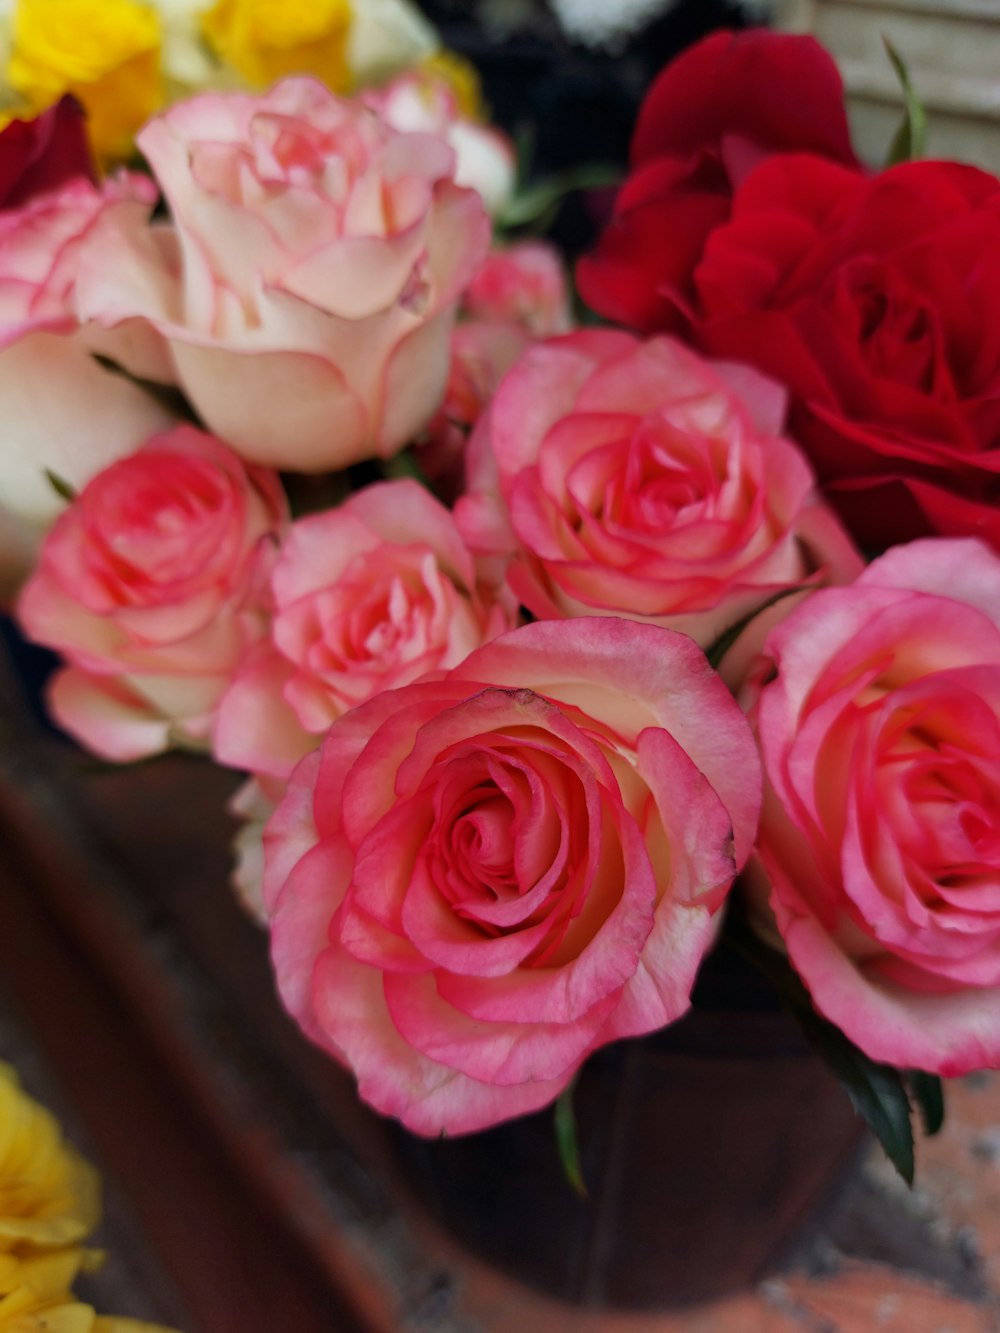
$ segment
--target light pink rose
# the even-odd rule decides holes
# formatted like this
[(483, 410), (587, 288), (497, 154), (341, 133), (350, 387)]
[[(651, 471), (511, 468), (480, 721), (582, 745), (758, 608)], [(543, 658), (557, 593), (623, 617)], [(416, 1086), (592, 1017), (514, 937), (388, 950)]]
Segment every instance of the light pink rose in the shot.
[(810, 468), (795, 447), (780, 435), (785, 400), (781, 389), (746, 368), (709, 363), (665, 336), (644, 342), (622, 332), (587, 330), (537, 345), (508, 373), (469, 445), (469, 496), (458, 504), (458, 522), (473, 550), (508, 557), (511, 588), (535, 616), (547, 618), (612, 613), (683, 631), (704, 647), (784, 591), (854, 574), (862, 563), (837, 524), (817, 498)]
[(516, 158), (512, 142), (502, 131), (464, 115), (453, 91), (446, 82), (434, 74), (416, 69), (402, 74), (383, 88), (370, 90), (364, 94), (364, 100), (397, 129), (409, 133), (432, 134), (445, 139), (456, 154), (455, 180), (459, 185), (477, 190), (491, 216), (499, 214), (512, 197), (516, 181)]
[(454, 151), (435, 134), (400, 133), (363, 105), (338, 98), (314, 81), (289, 78), (262, 95), (208, 94), (174, 105), (137, 137), (170, 205), (174, 231), (152, 228), (134, 209), (122, 208), (108, 218), (87, 254), (87, 277), (82, 292), (86, 314), (109, 325), (142, 315), (169, 340), (183, 388), (209, 427), (255, 462), (303, 471), (338, 469), (365, 457), (392, 455), (424, 426), (441, 400), (448, 369), (448, 343), (455, 303), (487, 250), (490, 225), (477, 194), (454, 185)]
[(462, 309), (470, 318), (487, 321), (506, 321), (524, 328), (537, 339), (568, 333), (572, 324), (570, 297), (562, 260), (557, 250), (543, 241), (524, 241), (491, 251), (470, 283), (463, 299)]
[(136, 373), (169, 378), (163, 349), (149, 331), (126, 325), (113, 340), (95, 326), (83, 326), (78, 313), (77, 280), (82, 252), (103, 213), (129, 199), (147, 208), (156, 198), (156, 189), (146, 177), (122, 174), (98, 188), (82, 177), (0, 215), (0, 509), (6, 511), (8, 525), (21, 519), (24, 533), (34, 524), (40, 535), (63, 504), (46, 477), (47, 468), (77, 489), (109, 463), (134, 449), (153, 432), (172, 423), (172, 416), (147, 393), (121, 375), (103, 368), (92, 355), (101, 351)]
[(273, 962), (284, 1003), (309, 1036), (355, 1072), (362, 1098), (422, 1135), (466, 1133), (536, 1109), (557, 1097), (587, 1054), (604, 1043), (661, 1028), (686, 1011), (696, 968), (714, 934), (719, 906), (753, 839), (759, 804), (759, 763), (749, 729), (727, 690), (689, 638), (623, 619), (591, 619), (524, 626), (491, 642), (445, 676), (378, 695), (334, 723), (319, 750), (301, 762), (265, 835), (265, 903), (271, 923)]
[(770, 881), (770, 906), (791, 958), (819, 1010), (875, 1060), (950, 1076), (1000, 1065), (1000, 559), (977, 541), (930, 539), (892, 550), (871, 565), (853, 586), (815, 592), (768, 638), (758, 701), (752, 710), (765, 764), (766, 792), (754, 883), (760, 891), (761, 867)]
[(243, 664), (219, 709), (214, 738), (214, 753), (221, 762), (257, 773), (286, 779), (297, 761), (317, 744), (334, 719), (378, 692), (407, 684), (428, 673), (456, 666), (476, 647), (515, 625), (518, 610), (512, 600), (479, 583), (474, 563), (447, 509), (416, 482), (401, 480), (368, 486), (338, 508), (299, 520), (290, 530), (270, 579), (273, 615), (270, 632)]
[(162, 750), (172, 743), (204, 746), (214, 708), (248, 647), (264, 630), (263, 596), (266, 573), (285, 518), (284, 497), (276, 475), (247, 465), (220, 441), (184, 425), (148, 441), (143, 448), (96, 475), (56, 522), (45, 541), (39, 567), (21, 594), (17, 613), (28, 636), (61, 652), (70, 664), (53, 679), (49, 704), (58, 723), (97, 753), (116, 760), (130, 760)]

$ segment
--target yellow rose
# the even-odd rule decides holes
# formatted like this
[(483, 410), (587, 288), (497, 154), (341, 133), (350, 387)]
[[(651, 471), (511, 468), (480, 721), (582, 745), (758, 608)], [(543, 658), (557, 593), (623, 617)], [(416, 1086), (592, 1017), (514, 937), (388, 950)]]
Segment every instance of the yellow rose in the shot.
[(346, 89), (350, 82), (347, 47), (353, 16), (350, 0), (242, 0), (220, 0), (203, 18), (204, 35), (222, 60), (234, 68), (252, 85), (266, 86), (287, 74), (312, 74), (337, 92)]
[(100, 1214), (100, 1183), (96, 1171), (64, 1140), (55, 1118), (23, 1092), (12, 1069), (0, 1063), (0, 1252), (16, 1251), (20, 1253), (78, 1245), (95, 1227)]
[(134, 134), (160, 105), (160, 22), (154, 10), (133, 0), (17, 0), (12, 26), (12, 46), (6, 74), (10, 85), (33, 111), (39, 112), (67, 91), (76, 95), (88, 111), (90, 135), (97, 154), (106, 159), (130, 155)]
[(24, 1262), (20, 1267), (21, 1282), (9, 1288), (0, 1288), (0, 1333), (177, 1333), (161, 1326), (131, 1319), (97, 1315), (92, 1306), (76, 1299), (68, 1288), (80, 1267), (79, 1258), (61, 1254), (57, 1256), (44, 1256)]

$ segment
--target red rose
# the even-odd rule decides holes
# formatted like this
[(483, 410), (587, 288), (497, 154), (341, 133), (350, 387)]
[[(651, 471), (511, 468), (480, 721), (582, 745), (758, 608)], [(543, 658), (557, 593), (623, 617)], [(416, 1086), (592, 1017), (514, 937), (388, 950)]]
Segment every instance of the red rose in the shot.
[(58, 188), (76, 177), (85, 177), (95, 182), (97, 178), (86, 134), (84, 113), (79, 103), (71, 95), (65, 97), (33, 120), (12, 120), (0, 133), (0, 209), (19, 207), (36, 195)]
[(830, 497), (861, 544), (877, 550), (925, 534), (980, 535), (1000, 547), (1000, 180), (978, 169), (951, 163), (910, 162), (868, 179), (813, 156), (775, 158), (756, 169), (736, 194), (731, 220), (712, 234), (695, 277), (694, 338), (710, 354), (749, 362), (785, 384), (792, 393), (790, 433), (805, 449)]
[(733, 191), (754, 166), (775, 153), (807, 150), (856, 168), (844, 107), (842, 82), (832, 59), (813, 38), (777, 34), (761, 29), (740, 33), (719, 31), (688, 50), (659, 76), (645, 99), (632, 143), (632, 172), (617, 197), (613, 218), (595, 253), (581, 260), (577, 276), (583, 298), (602, 315), (645, 333), (683, 328), (693, 273), (710, 232), (728, 218)]

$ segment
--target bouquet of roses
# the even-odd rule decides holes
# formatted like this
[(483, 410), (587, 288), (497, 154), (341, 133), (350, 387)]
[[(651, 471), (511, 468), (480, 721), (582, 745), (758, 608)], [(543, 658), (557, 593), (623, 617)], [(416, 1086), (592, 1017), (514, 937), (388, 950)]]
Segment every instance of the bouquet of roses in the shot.
[(405, 81), (347, 99), (308, 79), (289, 78), (263, 93), (205, 92), (152, 119), (137, 139), (151, 174), (89, 175), (52, 119), (13, 125), (1, 138), (2, 520), (34, 565), (16, 605), (25, 632), (64, 657), (49, 693), (54, 718), (98, 755), (125, 762), (186, 745), (251, 775), (241, 794), (241, 890), (267, 927), (281, 998), (307, 1035), (355, 1073), (362, 1098), (424, 1136), (469, 1132), (552, 1103), (598, 1046), (663, 1028), (685, 1014), (699, 965), (724, 929), (771, 974), (839, 1071), (901, 1170), (912, 1172), (911, 1096), (931, 1127), (940, 1120), (940, 1077), (1000, 1065), (1000, 336), (993, 335), (1000, 281), (1000, 181), (970, 166), (909, 160), (873, 173), (854, 157), (835, 66), (812, 40), (755, 32), (713, 35), (667, 68), (644, 101), (614, 213), (576, 277), (592, 316), (575, 326), (559, 253), (497, 225), (496, 166), (513, 160), (497, 133), (465, 117), (446, 87)]

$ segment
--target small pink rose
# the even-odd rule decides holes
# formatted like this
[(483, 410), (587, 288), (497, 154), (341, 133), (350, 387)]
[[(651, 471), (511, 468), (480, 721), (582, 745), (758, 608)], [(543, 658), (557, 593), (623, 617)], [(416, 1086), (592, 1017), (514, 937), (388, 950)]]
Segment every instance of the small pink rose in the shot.
[(457, 301), (488, 247), (489, 223), (478, 195), (454, 184), (455, 153), (440, 135), (401, 132), (361, 103), (340, 99), (310, 79), (287, 79), (262, 96), (212, 93), (177, 104), (149, 124), (137, 139), (171, 207), (172, 229), (153, 228), (135, 209), (117, 209), (89, 250), (83, 295), (85, 314), (111, 327), (128, 318), (145, 317), (169, 342), (183, 389), (207, 425), (253, 462), (305, 471), (337, 469), (367, 457), (393, 455), (425, 426), (441, 400), (448, 371), (449, 336)]
[(819, 1009), (875, 1060), (950, 1076), (1000, 1064), (1000, 558), (977, 541), (930, 539), (892, 550), (869, 567), (853, 586), (815, 592), (769, 637), (751, 711), (760, 739), (767, 784), (753, 883), (760, 905), (768, 886), (770, 908), (789, 953)]
[(276, 475), (246, 465), (222, 442), (184, 425), (148, 441), (139, 451), (115, 463), (92, 479), (56, 522), (43, 545), (40, 564), (21, 595), (17, 613), (28, 636), (62, 653), (69, 665), (54, 678), (50, 703), (58, 723), (95, 752), (120, 761), (158, 752), (172, 743), (205, 745), (212, 713), (249, 645), (264, 631), (263, 603), (265, 574), (286, 515), (283, 493)]
[(274, 569), (271, 584), (273, 619), (269, 634), (246, 659), (221, 704), (213, 747), (221, 763), (284, 779), (302, 755), (313, 749), (336, 718), (375, 694), (458, 664), (476, 647), (513, 626), (517, 617), (515, 604), (479, 583), (474, 563), (448, 511), (418, 483), (403, 480), (368, 486), (336, 509), (302, 519), (291, 528)]
[(469, 494), (456, 509), (460, 525), (473, 550), (489, 556), (507, 556), (509, 585), (538, 618), (617, 614), (689, 633), (703, 648), (783, 592), (854, 575), (862, 563), (835, 521), (817, 499), (810, 469), (793, 444), (780, 436), (785, 401), (780, 388), (746, 368), (709, 363), (665, 336), (644, 343), (622, 332), (589, 330), (534, 346), (507, 375), (469, 445)]
[(265, 904), (270, 919), (273, 963), (285, 1005), (310, 1037), (356, 1073), (362, 1098), (422, 1135), (465, 1133), (537, 1109), (558, 1096), (588, 1053), (606, 1042), (658, 1029), (686, 1011), (695, 971), (716, 930), (718, 909), (752, 842), (759, 805), (759, 765), (749, 728), (728, 691), (688, 637), (622, 619), (591, 619), (525, 626), (488, 643), (447, 674), (378, 695), (335, 721), (319, 750), (300, 763), (265, 834)]
[(567, 333), (572, 325), (569, 291), (561, 257), (554, 247), (542, 241), (526, 241), (492, 251), (471, 281), (463, 299), (462, 310), (472, 319), (488, 321), (505, 321), (522, 327), (537, 339)]

